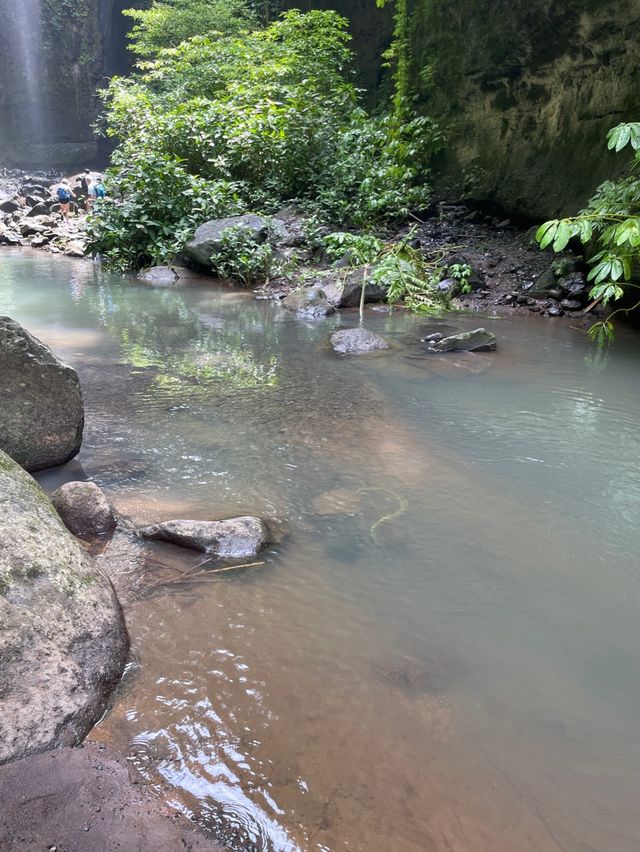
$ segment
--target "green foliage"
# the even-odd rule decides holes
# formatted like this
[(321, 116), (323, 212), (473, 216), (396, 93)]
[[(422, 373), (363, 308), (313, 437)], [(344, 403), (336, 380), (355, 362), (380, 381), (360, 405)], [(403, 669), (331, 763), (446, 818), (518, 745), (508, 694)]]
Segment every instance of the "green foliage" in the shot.
[[(246, 210), (273, 212), (283, 203), (295, 200), (307, 211), (342, 225), (369, 227), (378, 222), (401, 219), (427, 204), (429, 158), (443, 144), (438, 128), (426, 117), (399, 120), (395, 117), (370, 118), (358, 102), (358, 92), (353, 84), (347, 22), (334, 12), (289, 12), (265, 29), (219, 36), (199, 35), (158, 51), (152, 60), (138, 63), (139, 73), (132, 79), (114, 78), (103, 95), (107, 109), (102, 131), (120, 140), (111, 175), (111, 194), (122, 199), (116, 229), (105, 204), (95, 210), (93, 233), (104, 254), (110, 255), (108, 242), (116, 251), (116, 240), (100, 236), (102, 218), (107, 231), (123, 233), (137, 228), (149, 193), (159, 202), (151, 219), (162, 236), (144, 248), (143, 255), (163, 255), (172, 250), (165, 238), (165, 224), (170, 230), (177, 221), (184, 223), (184, 198), (177, 199), (167, 183), (159, 193), (155, 164), (166, 162), (196, 181), (206, 197), (211, 183), (218, 198), (222, 187), (231, 187), (232, 210), (219, 209), (222, 216), (236, 211), (241, 196)], [(152, 173), (133, 182), (126, 176), (129, 163), (139, 167), (147, 163)], [(175, 192), (184, 192), (179, 180)]]
[(121, 150), (114, 157), (112, 170), (107, 176), (105, 182), (109, 191), (109, 197), (97, 200), (93, 214), (87, 219), (88, 251), (102, 256), (107, 264), (118, 269), (136, 268), (150, 264), (161, 264), (169, 262), (178, 254), (197, 226), (207, 219), (239, 211), (244, 207), (235, 184), (223, 181), (208, 181), (189, 173), (178, 159), (170, 155), (144, 150), (125, 158)]
[[(393, 39), (389, 48), (384, 54), (387, 66), (393, 68), (394, 91), (393, 106), (396, 119), (401, 120), (405, 117), (409, 108), (411, 91), (411, 65), (409, 0), (395, 0), (394, 27)], [(386, 5), (386, 0), (375, 0), (379, 7)]]
[(388, 242), (369, 234), (357, 234), (338, 232), (328, 235), (325, 239), (325, 244), (330, 257), (338, 259), (347, 253), (352, 267), (364, 266), (368, 268), (367, 281), (386, 287), (388, 304), (395, 305), (401, 302), (412, 311), (438, 313), (449, 306), (448, 296), (436, 287), (442, 278), (443, 269), (439, 262), (428, 262), (421, 251), (410, 245), (416, 230), (412, 229), (401, 240)]
[(369, 118), (363, 110), (353, 111), (349, 126), (340, 133), (335, 155), (328, 160), (325, 173), (317, 188), (315, 202), (317, 209), (327, 217), (342, 224), (367, 227), (378, 222), (406, 219), (412, 210), (419, 210), (427, 206), (430, 198), (428, 179), (430, 159), (443, 147), (443, 137), (437, 125), (428, 117), (417, 117), (405, 122), (398, 122), (392, 114)]
[[(607, 181), (600, 185), (586, 207), (576, 216), (544, 222), (537, 231), (536, 237), (542, 249), (549, 247), (555, 252), (563, 251), (573, 239), (586, 246), (591, 266), (587, 279), (592, 282), (591, 298), (606, 305), (623, 297), (627, 289), (637, 287), (634, 281), (640, 259), (640, 179), (637, 174), (637, 167), (640, 163), (640, 123), (621, 123), (608, 133), (608, 148), (619, 153), (629, 145), (634, 152), (633, 165), (628, 175), (616, 181)], [(605, 321), (595, 324), (589, 331), (591, 338), (601, 345), (613, 339), (612, 317), (621, 311), (626, 312), (634, 308), (618, 308)]]
[(456, 263), (449, 266), (448, 269), (448, 273), (450, 277), (458, 281), (460, 286), (460, 293), (467, 294), (472, 291), (472, 287), (469, 281), (472, 271), (471, 265)]
[(165, 48), (177, 47), (180, 43), (194, 36), (215, 33), (225, 35), (235, 34), (252, 27), (257, 23), (254, 13), (245, 0), (156, 0), (149, 9), (126, 9), (123, 14), (133, 19), (135, 23), (130, 34), (132, 42), (130, 47), (139, 57), (154, 58)]
[(442, 276), (442, 270), (438, 265), (427, 262), (420, 251), (412, 248), (405, 243), (399, 243), (398, 247), (384, 255), (371, 276), (378, 283), (383, 283), (387, 288), (387, 300), (391, 306), (403, 301), (406, 307), (412, 311), (431, 314), (438, 313), (450, 307), (448, 295), (437, 289)]
[(235, 225), (223, 231), (219, 247), (211, 256), (213, 269), (219, 277), (224, 278), (236, 279), (247, 285), (252, 284), (259, 280), (268, 280), (272, 272), (273, 261), (274, 257), (272, 244), (267, 240), (257, 236), (254, 230), (240, 225)]
[(324, 244), (328, 257), (335, 262), (347, 256), (350, 266), (354, 267), (372, 263), (383, 251), (385, 244), (383, 240), (371, 234), (344, 232), (335, 232), (327, 235), (324, 239)]

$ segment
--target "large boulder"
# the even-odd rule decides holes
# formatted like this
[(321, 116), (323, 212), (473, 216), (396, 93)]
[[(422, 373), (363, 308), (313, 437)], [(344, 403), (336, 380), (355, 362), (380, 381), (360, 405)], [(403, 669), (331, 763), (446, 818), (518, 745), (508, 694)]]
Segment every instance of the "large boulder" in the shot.
[(370, 275), (370, 269), (358, 268), (346, 273), (338, 273), (334, 278), (322, 283), (322, 289), (328, 301), (337, 308), (358, 306), (361, 301), (363, 281), (365, 283), (365, 303), (373, 303), (385, 301), (387, 294), (387, 289), (386, 285), (373, 281)]
[(33, 478), (0, 450), (0, 764), (58, 746), (78, 744), (103, 713), (110, 692), (120, 677), (126, 660), (128, 641), (122, 613), (109, 581), (95, 569), (93, 561), (66, 530), (49, 500)]
[(147, 539), (163, 541), (221, 557), (245, 558), (254, 556), (274, 539), (265, 520), (249, 516), (244, 516), (227, 520), (213, 521), (173, 520), (143, 528), (139, 532), (141, 536)]
[(67, 528), (76, 535), (82, 537), (89, 537), (103, 535), (111, 532), (115, 529), (116, 521), (113, 510), (102, 490), (94, 482), (80, 481), (72, 481), (64, 484), (54, 491), (51, 497), (53, 505)]
[(496, 337), (494, 333), (482, 328), (478, 328), (470, 331), (452, 335), (435, 340), (429, 340), (429, 346), (430, 350), (438, 352), (461, 351), (494, 351), (497, 347)]
[(340, 354), (360, 354), (372, 351), (390, 349), (389, 345), (384, 338), (362, 327), (344, 329), (334, 332), (331, 336), (330, 341), (334, 351)]
[(75, 456), (80, 448), (84, 423), (84, 411), (81, 390), (77, 374), (71, 367), (62, 363), (47, 346), (30, 334), (16, 322), (8, 317), (0, 317), (0, 398), (5, 402), (0, 411), (0, 447), (26, 469), (34, 471), (63, 464)]
[(303, 318), (313, 319), (325, 317), (336, 312), (336, 307), (328, 301), (322, 289), (318, 287), (300, 287), (289, 294), (283, 299), (282, 304), (285, 308)]
[(287, 230), (284, 222), (278, 219), (271, 219), (254, 214), (247, 214), (240, 216), (235, 216), (207, 221), (197, 228), (193, 238), (184, 247), (184, 255), (190, 260), (202, 267), (212, 268), (211, 257), (212, 253), (220, 249), (224, 233), (231, 228), (240, 227), (250, 231), (258, 242), (264, 242), (268, 238), (270, 233), (275, 233), (276, 237), (285, 237)]

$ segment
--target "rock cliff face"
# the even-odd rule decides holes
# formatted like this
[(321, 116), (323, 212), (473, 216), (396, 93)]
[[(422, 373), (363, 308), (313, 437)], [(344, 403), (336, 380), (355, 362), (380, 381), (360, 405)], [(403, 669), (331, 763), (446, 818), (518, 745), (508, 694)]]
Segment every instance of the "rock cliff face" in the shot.
[[(449, 141), (442, 165), (446, 182), (458, 191), (461, 176), (477, 198), (494, 200), (511, 211), (538, 219), (580, 207), (599, 182), (613, 174), (621, 161), (606, 152), (606, 131), (620, 121), (640, 118), (640, 3), (629, 0), (495, 0), (489, 3), (473, 0), (414, 0), (411, 25), (413, 74), (426, 109), (445, 125)], [(429, 66), (432, 78), (429, 90), (419, 82)]]
[[(435, 117), (447, 131), (447, 147), (438, 164), (437, 189), (457, 197), (463, 194), (485, 201), (493, 201), (515, 214), (537, 219), (579, 208), (601, 181), (615, 174), (624, 160), (607, 153), (605, 139), (608, 129), (621, 121), (640, 118), (640, 4), (632, 0), (526, 0), (409, 0), (411, 83), (423, 109)], [(379, 83), (379, 57), (391, 37), (391, 21), (376, 10), (374, 0), (316, 0), (313, 7), (333, 7), (350, 19), (365, 84)]]

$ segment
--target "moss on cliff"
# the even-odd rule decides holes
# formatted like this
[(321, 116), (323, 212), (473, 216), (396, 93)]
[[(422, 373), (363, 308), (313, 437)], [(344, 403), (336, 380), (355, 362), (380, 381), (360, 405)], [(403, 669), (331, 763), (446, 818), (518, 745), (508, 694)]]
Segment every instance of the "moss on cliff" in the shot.
[[(448, 127), (448, 151), (442, 162), (442, 187), (458, 195), (464, 190), (476, 198), (493, 200), (514, 212), (535, 218), (579, 208), (598, 183), (618, 167), (602, 144), (608, 129), (621, 120), (634, 118), (640, 110), (640, 6), (625, 0), (604, 3), (593, 0), (497, 0), (489, 5), (472, 0), (412, 0), (411, 39), (412, 74), (423, 108)], [(424, 68), (430, 68), (432, 80), (427, 92), (421, 89), (420, 81)]]

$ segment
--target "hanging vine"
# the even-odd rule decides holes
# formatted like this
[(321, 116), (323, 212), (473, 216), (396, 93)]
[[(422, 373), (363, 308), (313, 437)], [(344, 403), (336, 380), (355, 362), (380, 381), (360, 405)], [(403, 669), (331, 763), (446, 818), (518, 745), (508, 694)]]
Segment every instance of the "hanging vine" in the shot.
[(410, 16), (409, 0), (376, 0), (376, 5), (381, 9), (389, 2), (395, 2), (393, 39), (389, 48), (384, 54), (384, 58), (392, 70), (394, 87), (393, 106), (394, 116), (401, 121), (406, 115), (411, 97), (411, 59)]

